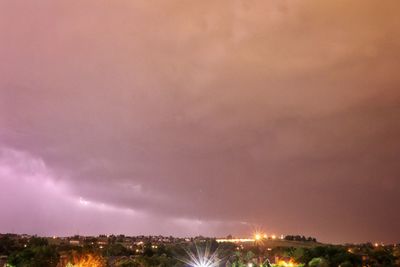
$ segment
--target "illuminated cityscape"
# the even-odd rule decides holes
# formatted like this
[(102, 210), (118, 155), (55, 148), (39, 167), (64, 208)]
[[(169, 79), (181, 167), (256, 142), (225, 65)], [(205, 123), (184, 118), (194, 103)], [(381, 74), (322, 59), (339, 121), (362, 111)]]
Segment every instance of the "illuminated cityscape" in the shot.
[(61, 267), (154, 266), (207, 267), (288, 267), (323, 266), (329, 262), (330, 266), (336, 266), (335, 264), (358, 266), (378, 266), (383, 263), (387, 266), (397, 266), (396, 259), (400, 254), (400, 244), (386, 245), (379, 243), (373, 243), (335, 245), (318, 242), (315, 238), (298, 235), (287, 235), (282, 238), (275, 238), (262, 232), (257, 232), (250, 238), (236, 238), (231, 236), (224, 238), (191, 237), (181, 238), (169, 236), (135, 236), (113, 235), (57, 237), (41, 237), (26, 235), (0, 234), (0, 249), (14, 251), (8, 257), (4, 255), (0, 257), (0, 264), (8, 267), (27, 266), (28, 261), (30, 266), (52, 266)]

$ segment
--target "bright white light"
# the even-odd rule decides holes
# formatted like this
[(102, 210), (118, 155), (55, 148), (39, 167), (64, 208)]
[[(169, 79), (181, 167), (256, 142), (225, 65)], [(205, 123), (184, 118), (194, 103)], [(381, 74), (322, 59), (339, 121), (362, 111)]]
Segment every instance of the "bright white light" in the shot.
[(208, 246), (203, 250), (201, 250), (196, 244), (196, 254), (189, 250), (186, 251), (189, 257), (189, 259), (182, 259), (182, 261), (192, 267), (218, 267), (221, 260), (218, 258), (217, 251), (210, 253), (210, 250)]

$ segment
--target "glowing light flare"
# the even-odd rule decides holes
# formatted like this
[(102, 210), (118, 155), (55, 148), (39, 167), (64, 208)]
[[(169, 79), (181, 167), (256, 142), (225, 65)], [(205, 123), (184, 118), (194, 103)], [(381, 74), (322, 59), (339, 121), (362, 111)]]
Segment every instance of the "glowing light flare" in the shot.
[(217, 251), (216, 251), (212, 253), (211, 254), (210, 249), (207, 245), (204, 250), (201, 250), (196, 244), (196, 250), (194, 254), (191, 250), (186, 250), (186, 252), (189, 257), (189, 259), (181, 259), (181, 261), (187, 264), (192, 267), (217, 267), (219, 266), (221, 261), (218, 257)]
[(288, 260), (290, 261), (280, 260), (278, 261), (276, 265), (276, 266), (285, 267), (294, 267), (301, 266), (292, 259)]
[(67, 267), (105, 267), (104, 261), (103, 260), (100, 256), (89, 254), (79, 257), (77, 256), (74, 256), (72, 262), (74, 263), (69, 262), (66, 266)]

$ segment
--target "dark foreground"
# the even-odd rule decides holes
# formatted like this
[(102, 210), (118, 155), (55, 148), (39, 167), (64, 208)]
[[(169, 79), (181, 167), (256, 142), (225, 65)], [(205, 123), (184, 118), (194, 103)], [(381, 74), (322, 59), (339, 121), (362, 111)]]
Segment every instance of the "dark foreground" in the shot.
[(59, 237), (42, 238), (34, 236), (6, 234), (0, 236), (0, 267), (95, 267), (118, 266), (124, 267), (171, 266), (215, 267), (223, 266), (239, 267), (274, 266), (291, 267), (302, 266), (319, 267), (339, 266), (343, 267), (354, 266), (400, 266), (400, 249), (398, 245), (364, 244), (331, 245), (318, 243), (315, 239), (289, 236), (282, 240), (262, 240), (242, 242), (219, 242), (215, 239), (199, 237), (195, 238), (180, 238), (156, 236), (127, 237), (122, 235), (113, 236), (84, 237), (80, 236), (59, 238)]

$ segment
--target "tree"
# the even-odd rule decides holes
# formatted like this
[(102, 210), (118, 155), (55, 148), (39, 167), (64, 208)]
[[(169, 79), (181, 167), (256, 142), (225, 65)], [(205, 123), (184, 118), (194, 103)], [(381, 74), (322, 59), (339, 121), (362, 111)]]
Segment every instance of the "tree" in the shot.
[(29, 247), (21, 251), (12, 254), (8, 259), (8, 263), (14, 266), (23, 267), (55, 267), (59, 260), (59, 256), (56, 250), (53, 246), (39, 246), (37, 247)]
[(105, 255), (110, 256), (128, 256), (132, 254), (132, 251), (126, 248), (121, 244), (117, 243), (113, 244), (109, 244), (111, 245), (107, 246), (104, 252)]
[(351, 262), (347, 261), (342, 263), (338, 266), (341, 267), (353, 267), (354, 266)]
[(149, 242), (144, 245), (143, 255), (148, 257), (152, 257), (154, 254), (154, 252), (152, 248), (152, 244)]
[(327, 261), (323, 258), (319, 257), (320, 258), (313, 258), (308, 264), (309, 267), (329, 267), (329, 265)]
[(4, 236), (0, 236), (0, 255), (9, 255), (18, 250), (22, 248), (22, 246), (13, 238), (9, 235), (2, 235)]

